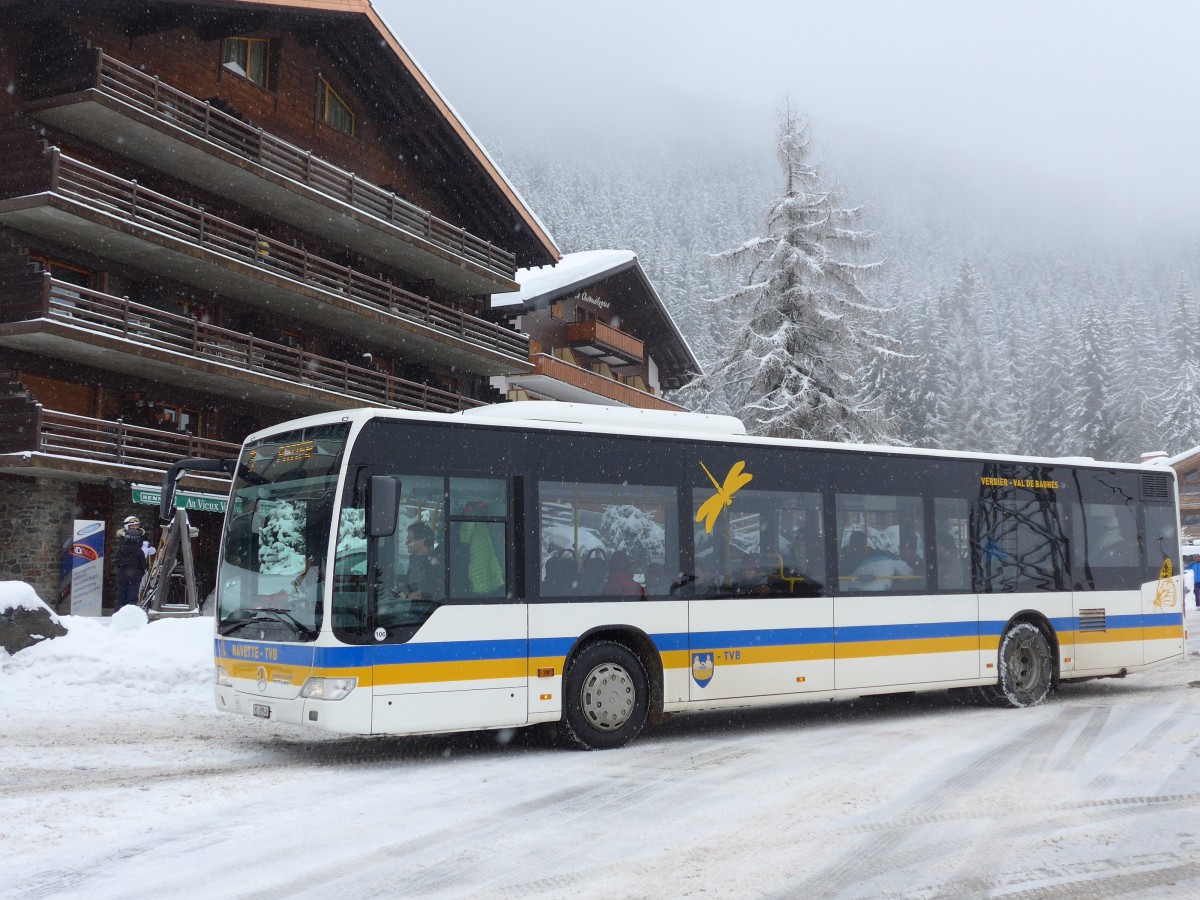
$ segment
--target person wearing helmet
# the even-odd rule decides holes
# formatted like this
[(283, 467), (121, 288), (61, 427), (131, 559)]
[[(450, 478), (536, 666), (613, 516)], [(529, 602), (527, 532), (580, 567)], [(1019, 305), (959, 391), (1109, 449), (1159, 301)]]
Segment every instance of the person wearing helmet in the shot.
[(146, 555), (143, 550), (145, 534), (137, 517), (132, 515), (125, 518), (122, 529), (117, 531), (117, 547), (114, 560), (114, 567), (116, 575), (117, 594), (114, 604), (114, 613), (124, 606), (137, 604), (140, 584), (147, 569)]

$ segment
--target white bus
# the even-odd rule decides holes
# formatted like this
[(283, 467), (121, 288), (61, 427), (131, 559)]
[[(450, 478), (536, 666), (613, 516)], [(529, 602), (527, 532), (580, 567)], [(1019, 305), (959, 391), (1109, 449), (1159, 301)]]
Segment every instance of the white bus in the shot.
[(668, 714), (692, 710), (811, 701), (874, 694), (967, 688), (1002, 706), (1040, 704), (1059, 682), (1127, 674), (1182, 658), (1184, 639), (1176, 481), (1168, 467), (749, 438), (735, 418), (532, 401), (447, 415), (364, 409), (300, 419), (249, 436), (236, 463), (216, 587), (215, 692), (218, 709), (329, 731), (364, 734), (421, 734), (554, 723), (563, 742), (586, 748), (617, 748)]

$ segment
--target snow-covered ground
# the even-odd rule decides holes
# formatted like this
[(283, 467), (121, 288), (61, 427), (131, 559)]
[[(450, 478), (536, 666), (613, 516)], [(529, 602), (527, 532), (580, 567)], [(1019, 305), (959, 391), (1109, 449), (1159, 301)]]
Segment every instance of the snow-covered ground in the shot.
[(1066, 687), (1043, 707), (1017, 711), (972, 706), (944, 693), (675, 717), (618, 752), (588, 753), (550, 749), (524, 733), (460, 735), (414, 739), (331, 737), (216, 712), (211, 698), (211, 619), (145, 623), (136, 609), (112, 620), (64, 618), (69, 634), (0, 660), (0, 897), (646, 897), (1197, 897), (1200, 886), (1200, 615), (1188, 611), (1192, 641), (1186, 661), (1150, 673)]

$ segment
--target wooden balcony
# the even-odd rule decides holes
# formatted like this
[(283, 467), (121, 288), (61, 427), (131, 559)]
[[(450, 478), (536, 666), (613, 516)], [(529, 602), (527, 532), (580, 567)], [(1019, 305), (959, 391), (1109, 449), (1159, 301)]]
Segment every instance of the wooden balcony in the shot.
[(306, 414), (358, 406), (378, 406), (452, 413), (481, 403), (434, 388), (145, 306), (120, 298), (54, 280), (47, 274), (42, 277), (40, 295), (7, 298), (0, 310), (0, 345), (222, 394)]
[(531, 370), (526, 336), (270, 238), (268, 234), (243, 227), (61, 154), (57, 148), (49, 149), (41, 184), (23, 183), (24, 196), (0, 200), (0, 223), (59, 242), (72, 244), (111, 259), (266, 308), (277, 318), (304, 320), (327, 332), (341, 333), (396, 348), (411, 357), (453, 365), (480, 375), (497, 375)]
[(592, 360), (604, 362), (612, 366), (622, 366), (642, 363), (644, 356), (644, 346), (642, 341), (601, 322), (594, 321), (569, 323), (566, 328), (566, 340), (573, 350), (586, 356)]
[(574, 402), (612, 404), (642, 408), (672, 411), (687, 411), (684, 407), (669, 402), (649, 393), (563, 361), (543, 352), (532, 356), (536, 368), (533, 374), (509, 377), (508, 381), (513, 385), (523, 387), (538, 395), (553, 399)]
[(464, 294), (485, 294), (515, 290), (516, 256), (456, 226), (403, 199), (280, 138), (213, 107), (99, 51), (94, 51), (88, 86), (57, 79), (46, 87), (56, 95), (36, 100), (27, 107), (40, 120), (242, 204), (269, 211), (271, 216)]
[[(0, 419), (0, 471), (9, 473), (77, 477), (93, 480), (110, 478), (158, 481), (174, 462), (181, 458), (236, 458), (240, 449), (237, 444), (197, 438), (190, 435), (132, 426), (116, 421), (97, 419), (53, 411), (34, 405), (24, 411), (4, 413)], [(228, 489), (228, 479), (206, 477), (195, 481), (206, 483), (210, 489)]]

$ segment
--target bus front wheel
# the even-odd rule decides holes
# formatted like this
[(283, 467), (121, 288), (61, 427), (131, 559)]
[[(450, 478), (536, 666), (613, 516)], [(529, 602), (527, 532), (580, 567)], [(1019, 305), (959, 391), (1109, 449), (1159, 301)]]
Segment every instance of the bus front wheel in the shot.
[(626, 647), (615, 642), (603, 641), (586, 647), (573, 659), (564, 676), (565, 685), (563, 717), (559, 725), (559, 736), (564, 743), (582, 749), (612, 749), (625, 745), (640, 733), (646, 721), (648, 712), (648, 679), (641, 661)]
[(1047, 697), (1053, 685), (1054, 673), (1054, 660), (1049, 641), (1040, 629), (1028, 622), (1019, 622), (1007, 630), (1002, 637), (998, 651), (999, 676), (997, 684), (980, 689), (985, 699), (998, 706), (1019, 708), (1037, 705)]

